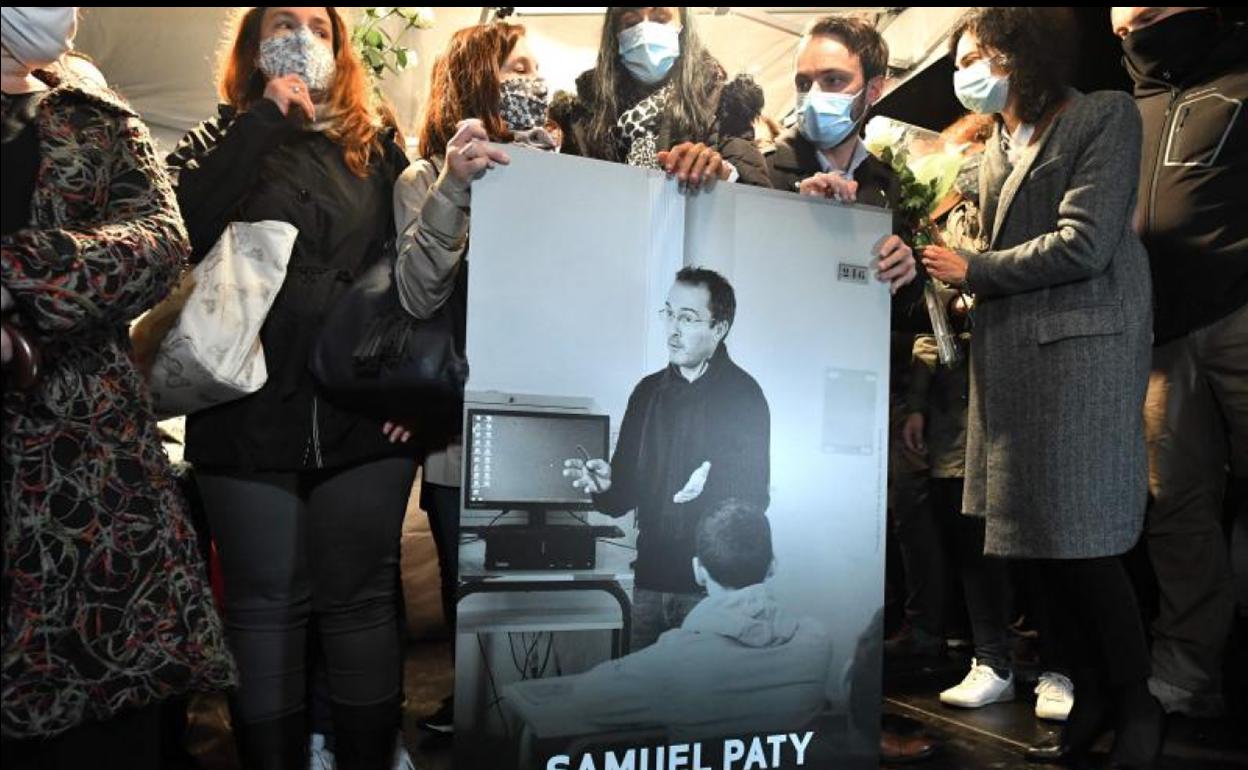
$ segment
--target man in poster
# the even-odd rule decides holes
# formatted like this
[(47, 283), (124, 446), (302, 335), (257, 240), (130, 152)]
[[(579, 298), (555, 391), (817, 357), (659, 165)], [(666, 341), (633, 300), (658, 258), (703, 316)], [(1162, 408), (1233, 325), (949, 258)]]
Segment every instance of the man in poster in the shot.
[(725, 278), (712, 270), (687, 267), (678, 272), (660, 315), (667, 325), (669, 366), (644, 378), (632, 392), (622, 421), (617, 446), (610, 463), (598, 458), (566, 460), (564, 473), (577, 489), (592, 493), (598, 511), (618, 517), (636, 509), (639, 529), (632, 615), (631, 650), (635, 652), (654, 643), (663, 632), (680, 627), (686, 615), (705, 596), (688, 567), (694, 554), (694, 534), (701, 517), (727, 499), (737, 499), (765, 510), (769, 501), (770, 412), (758, 383), (731, 360), (724, 342), (736, 315), (735, 291)]

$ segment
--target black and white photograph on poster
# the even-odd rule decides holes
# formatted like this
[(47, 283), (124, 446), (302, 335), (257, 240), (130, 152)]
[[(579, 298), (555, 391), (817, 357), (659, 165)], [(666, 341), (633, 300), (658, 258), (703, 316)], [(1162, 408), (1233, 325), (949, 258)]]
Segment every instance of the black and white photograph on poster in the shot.
[(1142, 770), (1248, 770), (1248, 132), (1248, 9), (1231, 7), (967, 6), (735, 7), (19, 7), (0, 8), (0, 388), (0, 770), (474, 770), (758, 770), (765, 768), (1020, 770), (1045, 762)]
[[(468, 357), (473, 363), (465, 400), (465, 450), (456, 637), (456, 767), (470, 768), (689, 770), (875, 766), (878, 743), (887, 404), (889, 295), (886, 285), (861, 280), (891, 223), (887, 212), (729, 185), (691, 196), (658, 172), (516, 149), (509, 164), (474, 185), (474, 228), (468, 314)], [(516, 194), (525, 188), (548, 191), (540, 199)]]

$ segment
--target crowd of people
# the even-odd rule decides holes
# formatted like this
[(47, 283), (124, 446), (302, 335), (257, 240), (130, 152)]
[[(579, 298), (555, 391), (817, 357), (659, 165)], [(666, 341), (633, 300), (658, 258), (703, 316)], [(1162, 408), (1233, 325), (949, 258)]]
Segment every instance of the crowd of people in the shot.
[[(510, 144), (662, 170), (691, 190), (744, 184), (900, 210), (901, 183), (895, 170), (865, 149), (861, 129), (887, 87), (889, 48), (873, 24), (851, 16), (828, 16), (809, 26), (794, 52), (792, 125), (764, 142), (762, 91), (746, 77), (731, 78), (702, 42), (690, 7), (608, 8), (594, 66), (576, 79), (576, 92), (552, 98), (523, 26), (502, 20), (458, 30), (435, 63), (414, 153), (374, 92), (342, 14), (330, 7), (255, 7), (236, 16), (220, 66), (220, 108), (162, 159), (135, 110), (71, 55), (78, 9), (5, 7), (3, 17), (3, 664), (3, 756), (5, 768), (159, 767), (160, 707), (192, 691), (228, 691), (233, 734), (243, 768), (308, 768), (310, 732), (332, 735), (337, 768), (378, 770), (395, 765), (403, 699), (399, 533), (416, 472), (438, 549), (445, 615), (454, 624), (462, 442), (335, 397), (307, 367), (324, 320), (358, 274), (391, 255), (400, 306), (414, 319), (464, 312), (473, 183), (507, 162)], [(1224, 517), (1228, 479), (1248, 476), (1248, 237), (1244, 215), (1248, 136), (1240, 109), (1248, 90), (1248, 32), (1210, 8), (1113, 8), (1112, 21), (1136, 93), (1072, 89), (1077, 34), (1066, 8), (973, 8), (951, 34), (952, 91), (970, 115), (947, 130), (969, 158), (954, 195), (933, 213), (942, 237), (920, 248), (900, 221), (874, 252), (875, 276), (893, 291), (894, 387), (889, 519), (905, 565), (905, 627), (886, 642), (889, 659), (942, 653), (964, 608), (974, 656), (966, 679), (939, 696), (949, 707), (974, 708), (1018, 697), (1011, 627), (1023, 612), (1042, 642), (1036, 716), (1065, 722), (1059, 741), (1027, 749), (1031, 760), (1077, 763), (1111, 730), (1113, 767), (1151, 768), (1160, 753), (1166, 712), (1213, 718), (1224, 713), (1222, 666), (1235, 609)], [(269, 377), (259, 391), (190, 415), (185, 450), (206, 524), (197, 531), (163, 450), (144, 376), (132, 359), (128, 323), (167, 295), (183, 266), (204, 260), (232, 222), (287, 221), (299, 228), (284, 281), (261, 330)], [(759, 592), (771, 559), (738, 581), (702, 549), (697, 564), (639, 566), (633, 630), (669, 647), (698, 632), (701, 604)], [(572, 466), (568, 475), (624, 512), (637, 509), (642, 538), (657, 538), (664, 511), (646, 481), (603, 466)], [(707, 356), (672, 370), (690, 384), (712, 371), (728, 324), (711, 274), (676, 279), (708, 297)], [(962, 356), (939, 362), (921, 296), (929, 280), (948, 302)], [(1143, 542), (1160, 590), (1159, 612), (1149, 625), (1122, 557)], [(216, 544), (226, 589), (219, 615), (204, 570), (201, 538)], [(885, 733), (885, 755), (921, 759), (932, 746)], [(720, 514), (753, 531), (767, 528), (746, 510)], [(650, 437), (678, 454), (681, 435)], [(695, 324), (672, 310), (668, 327)]]

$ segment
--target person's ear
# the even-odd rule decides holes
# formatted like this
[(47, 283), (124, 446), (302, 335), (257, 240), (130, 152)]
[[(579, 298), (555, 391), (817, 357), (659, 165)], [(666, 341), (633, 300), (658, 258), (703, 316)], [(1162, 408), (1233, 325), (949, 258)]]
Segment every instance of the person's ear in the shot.
[(868, 109), (876, 104), (882, 96), (885, 84), (885, 79), (882, 75), (873, 77), (867, 82), (866, 89), (866, 100), (865, 109)]
[(708, 574), (705, 568), (701, 563), (698, 557), (694, 556), (691, 561), (695, 583), (702, 588), (706, 588), (707, 584)]
[(726, 336), (730, 328), (730, 326), (727, 321), (717, 321), (712, 326), (712, 330), (717, 342), (722, 342)]

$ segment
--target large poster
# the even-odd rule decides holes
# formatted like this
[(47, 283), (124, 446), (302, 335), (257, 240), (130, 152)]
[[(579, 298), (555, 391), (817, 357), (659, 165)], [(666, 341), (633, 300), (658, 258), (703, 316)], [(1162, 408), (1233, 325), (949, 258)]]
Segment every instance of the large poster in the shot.
[(888, 212), (726, 184), (691, 195), (656, 171), (509, 148), (512, 162), (475, 183), (473, 194), (464, 472), (456, 665), (456, 768), (571, 770), (753, 770), (806, 767), (874, 768), (877, 764), (885, 511), (889, 294), (872, 276), (872, 250), (891, 228)]

